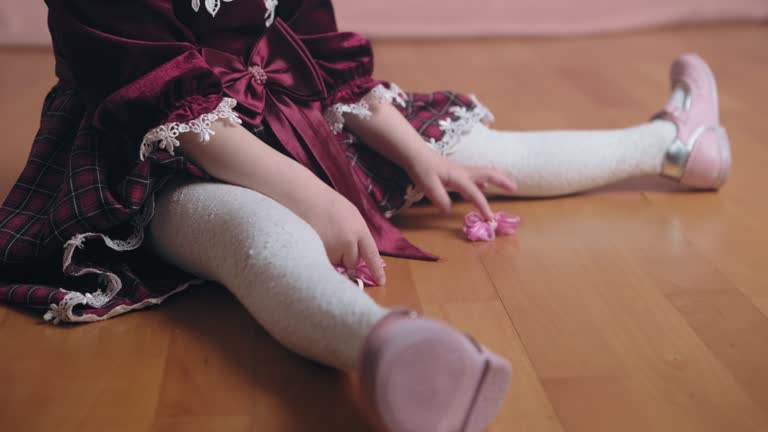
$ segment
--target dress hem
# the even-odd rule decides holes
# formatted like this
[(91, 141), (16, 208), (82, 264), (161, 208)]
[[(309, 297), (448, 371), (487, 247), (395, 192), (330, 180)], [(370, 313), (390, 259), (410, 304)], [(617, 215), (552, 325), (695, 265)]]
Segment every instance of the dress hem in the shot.
[(144, 243), (145, 235), (145, 230), (154, 214), (155, 202), (155, 192), (132, 222), (136, 230), (125, 240), (116, 240), (100, 233), (83, 233), (77, 234), (64, 244), (63, 266), (62, 271), (66, 274), (73, 276), (81, 276), (87, 274), (99, 274), (99, 284), (103, 286), (94, 293), (85, 293), (60, 289), (68, 294), (59, 303), (50, 303), (43, 319), (54, 324), (59, 324), (63, 322), (77, 323), (102, 321), (127, 312), (140, 309), (159, 304), (172, 295), (187, 289), (191, 285), (200, 284), (206, 281), (195, 278), (178, 285), (174, 290), (161, 296), (148, 298), (134, 304), (116, 306), (101, 316), (93, 314), (74, 314), (74, 307), (85, 305), (95, 308), (101, 308), (115, 297), (122, 287), (122, 282), (118, 276), (111, 272), (92, 267), (87, 267), (72, 271), (68, 271), (72, 263), (76, 250), (85, 248), (84, 242), (89, 239), (101, 239), (108, 248), (120, 252), (124, 252), (136, 249)]

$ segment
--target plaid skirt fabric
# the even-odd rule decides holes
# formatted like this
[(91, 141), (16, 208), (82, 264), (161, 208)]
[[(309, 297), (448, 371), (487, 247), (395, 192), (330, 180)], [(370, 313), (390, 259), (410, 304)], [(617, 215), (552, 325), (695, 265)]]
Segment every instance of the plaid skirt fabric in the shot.
[[(177, 175), (208, 179), (204, 171), (183, 156), (157, 151), (144, 161), (135, 160), (135, 155), (119, 154), (121, 146), (107, 145), (110, 140), (122, 139), (93, 129), (78, 90), (59, 86), (53, 88), (45, 99), (39, 131), (34, 141), (26, 166), (0, 209), (0, 301), (44, 311), (44, 318), (54, 323), (96, 321), (159, 303), (169, 296), (201, 281), (160, 259), (145, 241), (145, 230), (152, 216), (155, 192)], [(396, 105), (427, 143), (440, 152), (449, 153), (460, 137), (478, 122), (491, 120), (490, 113), (473, 98), (449, 92), (437, 92), (430, 94), (408, 93), (404, 105)], [(335, 136), (343, 143), (357, 180), (365, 186), (383, 213), (388, 217), (421, 198), (401, 169), (372, 151), (353, 134), (345, 130)], [(271, 145), (279, 146), (279, 138), (266, 133), (262, 138)]]

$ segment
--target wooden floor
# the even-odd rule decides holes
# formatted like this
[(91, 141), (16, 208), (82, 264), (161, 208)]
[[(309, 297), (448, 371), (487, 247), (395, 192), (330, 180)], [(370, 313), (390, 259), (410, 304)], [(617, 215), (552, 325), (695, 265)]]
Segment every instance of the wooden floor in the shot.
[[(388, 259), (389, 285), (370, 292), (385, 305), (405, 305), (454, 323), (514, 362), (515, 384), (492, 430), (536, 432), (697, 432), (768, 431), (768, 202), (765, 198), (768, 181), (768, 26), (716, 26), (699, 29), (663, 30), (588, 38), (377, 43), (378, 74), (414, 91), (444, 88), (475, 92), (497, 114), (499, 128), (617, 128), (642, 121), (661, 106), (667, 94), (667, 65), (681, 51), (697, 51), (709, 60), (719, 79), (723, 121), (729, 128), (735, 161), (731, 182), (719, 193), (681, 193), (663, 183), (628, 183), (585, 196), (559, 199), (497, 202), (496, 208), (522, 215), (526, 223), (517, 237), (476, 245), (463, 242), (458, 230), (468, 206), (460, 205), (451, 217), (435, 217), (431, 207), (413, 209), (397, 219), (411, 240), (446, 259), (440, 264)], [(55, 327), (43, 323), (40, 317), (0, 306), (0, 431), (380, 431), (361, 407), (351, 379), (280, 349), (225, 291), (206, 286), (194, 289), (157, 308), (97, 324)], [(52, 59), (48, 51), (1, 50), (0, 59), (0, 126), (4, 141), (0, 163), (0, 195), (4, 196), (25, 160), (44, 93), (52, 81)]]

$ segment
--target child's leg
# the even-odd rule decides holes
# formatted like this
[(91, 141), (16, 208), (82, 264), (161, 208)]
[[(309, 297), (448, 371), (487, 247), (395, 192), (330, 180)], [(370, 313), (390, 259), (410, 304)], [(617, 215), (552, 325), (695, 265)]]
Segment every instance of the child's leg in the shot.
[(153, 244), (160, 254), (179, 267), (207, 279), (216, 281), (227, 287), (272, 336), (291, 350), (325, 364), (344, 369), (356, 368), (366, 337), (375, 323), (387, 313), (354, 283), (337, 273), (328, 261), (320, 238), (309, 225), (289, 210), (271, 199), (250, 189), (219, 183), (198, 182), (170, 186), (160, 194), (150, 229)]
[(673, 87), (671, 98), (657, 120), (622, 130), (530, 132), (504, 132), (478, 126), (459, 143), (451, 158), (468, 165), (492, 165), (500, 168), (518, 182), (517, 196), (553, 196), (585, 191), (631, 177), (662, 174), (692, 188), (715, 189), (723, 185), (729, 173), (731, 161), (729, 140), (724, 128), (720, 125), (717, 88), (714, 76), (707, 64), (699, 56), (687, 54), (680, 57), (673, 63), (670, 74)]
[(458, 430), (473, 432), (485, 430), (500, 408), (510, 382), (511, 371), (508, 362), (446, 324), (411, 314), (386, 310), (378, 306), (352, 282), (337, 273), (328, 261), (320, 238), (310, 226), (283, 206), (263, 195), (248, 189), (219, 183), (200, 182), (168, 186), (159, 198), (150, 229), (153, 244), (161, 254), (181, 268), (205, 278), (217, 281), (229, 288), (270, 334), (289, 349), (328, 365), (343, 369), (359, 369), (364, 396), (393, 432)]
[(450, 158), (467, 165), (490, 165), (500, 168), (518, 183), (516, 195), (538, 197), (564, 195), (588, 190), (631, 177), (660, 174), (664, 154), (675, 138), (676, 127), (670, 122), (659, 120), (631, 128), (618, 130), (584, 131), (511, 132), (494, 130), (479, 124), (463, 138)]

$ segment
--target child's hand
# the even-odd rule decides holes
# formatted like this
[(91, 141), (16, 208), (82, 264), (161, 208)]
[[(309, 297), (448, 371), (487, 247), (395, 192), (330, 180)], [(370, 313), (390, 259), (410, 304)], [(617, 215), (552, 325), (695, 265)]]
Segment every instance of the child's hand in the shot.
[(461, 165), (431, 150), (421, 154), (419, 158), (413, 161), (406, 169), (417, 188), (423, 192), (432, 203), (446, 213), (450, 211), (451, 201), (448, 192), (458, 192), (463, 197), (474, 204), (486, 220), (493, 220), (493, 213), (483, 192), (488, 185), (492, 184), (510, 193), (515, 191), (516, 187), (515, 183), (499, 170), (492, 167), (478, 167)]
[(361, 260), (367, 264), (376, 283), (384, 286), (386, 279), (383, 264), (376, 244), (363, 217), (355, 206), (339, 193), (329, 188), (324, 188), (323, 192), (314, 196), (315, 199), (308, 199), (306, 203), (298, 213), (313, 227), (320, 236), (325, 247), (328, 257), (332, 264), (342, 266), (348, 269), (355, 269)]
[(516, 188), (512, 180), (495, 168), (465, 166), (449, 160), (426, 146), (424, 140), (402, 114), (389, 103), (381, 103), (371, 107), (373, 114), (370, 119), (362, 119), (355, 115), (345, 116), (347, 127), (355, 133), (368, 146), (406, 170), (417, 187), (439, 208), (446, 212), (450, 211), (451, 203), (448, 191), (458, 192), (466, 199), (474, 203), (487, 221), (493, 219), (493, 214), (482, 191), (489, 183), (509, 192), (513, 192)]

